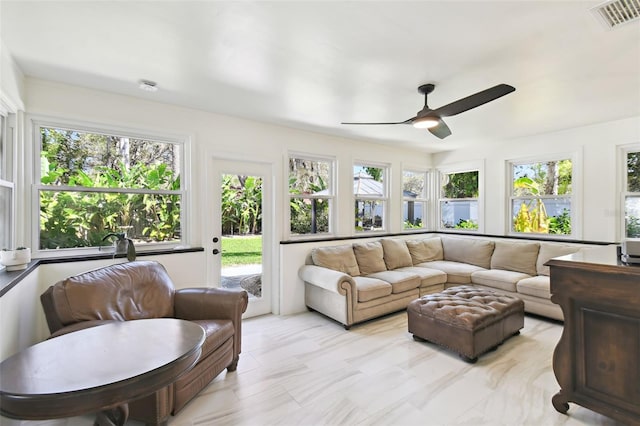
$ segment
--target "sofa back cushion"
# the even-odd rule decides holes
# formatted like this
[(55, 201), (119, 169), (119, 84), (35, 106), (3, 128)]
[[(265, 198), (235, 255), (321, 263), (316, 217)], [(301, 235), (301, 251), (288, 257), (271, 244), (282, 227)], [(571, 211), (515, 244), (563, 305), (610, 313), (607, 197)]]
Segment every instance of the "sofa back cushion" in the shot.
[(491, 269), (496, 269), (520, 272), (533, 276), (537, 275), (536, 263), (540, 246), (538, 242), (523, 242), (495, 241), (495, 248), (491, 260)]
[(381, 242), (383, 249), (383, 255), (387, 270), (391, 270), (402, 267), (408, 267), (413, 266), (411, 255), (404, 240), (400, 239), (384, 238)]
[(315, 265), (342, 272), (352, 276), (360, 276), (360, 270), (358, 266), (352, 245), (347, 245), (321, 247), (313, 249), (311, 253), (312, 260)]
[(360, 272), (362, 275), (366, 275), (387, 270), (386, 269), (386, 265), (384, 260), (384, 256), (382, 244), (378, 241), (370, 242), (354, 243), (353, 248)]
[(489, 270), (491, 263), (491, 258), (494, 248), (494, 241), (471, 238), (453, 237), (441, 237), (443, 249), (444, 260), (472, 264)]
[(549, 259), (556, 257), (575, 253), (579, 251), (581, 247), (560, 244), (546, 243), (541, 243), (536, 266), (538, 275), (550, 276), (550, 272), (549, 267), (544, 265)]
[(407, 248), (409, 250), (413, 265), (417, 265), (426, 262), (444, 260), (442, 243), (440, 237), (431, 238), (418, 240), (412, 240), (406, 241)]
[(112, 265), (77, 275), (58, 282), (52, 288), (52, 294), (54, 310), (63, 326), (83, 321), (104, 320), (116, 320), (120, 321), (174, 316), (174, 286), (166, 270), (160, 263), (152, 261), (138, 261)]

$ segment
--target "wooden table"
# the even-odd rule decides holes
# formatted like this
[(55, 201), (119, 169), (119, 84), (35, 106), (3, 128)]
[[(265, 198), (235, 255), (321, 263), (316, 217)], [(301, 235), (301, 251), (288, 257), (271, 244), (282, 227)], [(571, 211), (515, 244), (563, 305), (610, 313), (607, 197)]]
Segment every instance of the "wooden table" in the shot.
[(640, 425), (640, 267), (623, 265), (617, 259), (615, 247), (607, 246), (553, 259), (547, 263), (550, 267), (551, 300), (561, 306), (565, 319), (563, 333), (554, 353), (553, 369), (561, 389), (552, 399), (553, 406), (561, 413), (566, 413), (569, 408), (568, 401), (576, 403), (629, 425)]
[(0, 414), (7, 417), (24, 420), (40, 420), (69, 417), (100, 411), (95, 424), (124, 424), (128, 415), (127, 402), (150, 394), (172, 383), (198, 361), (205, 335), (203, 328), (192, 322), (175, 319), (163, 318), (111, 323), (71, 333), (44, 341), (26, 349), (3, 361), (0, 365)]

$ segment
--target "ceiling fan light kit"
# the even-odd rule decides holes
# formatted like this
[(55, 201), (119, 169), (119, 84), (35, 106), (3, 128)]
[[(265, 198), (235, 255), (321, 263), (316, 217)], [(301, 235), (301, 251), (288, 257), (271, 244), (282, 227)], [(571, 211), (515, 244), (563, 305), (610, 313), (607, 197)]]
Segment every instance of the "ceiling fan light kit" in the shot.
[(443, 139), (452, 134), (451, 131), (442, 119), (442, 117), (453, 116), (477, 107), (513, 92), (515, 88), (506, 84), (500, 84), (456, 101), (436, 109), (429, 108), (427, 101), (428, 94), (434, 90), (435, 84), (423, 84), (418, 89), (419, 93), (423, 94), (425, 98), (424, 107), (415, 116), (404, 121), (396, 122), (343, 122), (340, 124), (351, 125), (381, 125), (412, 124), (415, 128), (426, 129), (436, 137)]
[(428, 116), (430, 117), (426, 117), (416, 118), (412, 123), (415, 128), (423, 129), (427, 129), (432, 128), (438, 125), (439, 123), (438, 119), (436, 117)]

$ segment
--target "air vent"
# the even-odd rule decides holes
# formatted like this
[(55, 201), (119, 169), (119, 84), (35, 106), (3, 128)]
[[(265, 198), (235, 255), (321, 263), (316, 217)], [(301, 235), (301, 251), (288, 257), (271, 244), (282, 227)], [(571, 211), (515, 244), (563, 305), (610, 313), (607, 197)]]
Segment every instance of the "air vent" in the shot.
[(613, 1), (608, 1), (595, 7), (591, 10), (608, 29), (613, 29), (630, 22), (640, 20), (640, 0), (615, 0)]

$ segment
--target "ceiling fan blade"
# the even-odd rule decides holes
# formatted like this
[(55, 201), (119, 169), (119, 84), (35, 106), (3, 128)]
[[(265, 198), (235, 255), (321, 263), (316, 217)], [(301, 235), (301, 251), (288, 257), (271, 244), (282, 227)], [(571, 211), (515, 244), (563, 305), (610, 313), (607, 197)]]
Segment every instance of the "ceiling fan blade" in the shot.
[(493, 87), (469, 96), (458, 100), (434, 110), (434, 113), (442, 117), (453, 116), (492, 101), (515, 91), (515, 88), (506, 84), (500, 84)]
[(346, 125), (388, 125), (405, 124), (409, 124), (415, 117), (412, 118), (404, 121), (398, 122), (341, 122), (341, 124)]
[(428, 128), (428, 131), (432, 134), (441, 139), (443, 139), (452, 134), (450, 129), (449, 128), (444, 122), (443, 120), (439, 119), (438, 120), (438, 125), (434, 127), (430, 128)]

